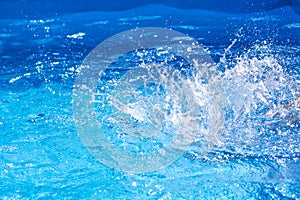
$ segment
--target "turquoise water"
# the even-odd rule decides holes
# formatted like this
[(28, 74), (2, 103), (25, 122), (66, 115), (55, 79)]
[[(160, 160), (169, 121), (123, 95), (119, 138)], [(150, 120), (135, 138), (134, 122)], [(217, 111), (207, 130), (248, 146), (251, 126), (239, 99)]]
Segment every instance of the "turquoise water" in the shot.
[[(0, 194), (2, 199), (34, 199), (38, 198), (69, 199), (73, 198), (84, 199), (300, 199), (300, 165), (299, 104), (296, 99), (299, 94), (300, 54), (300, 17), (288, 6), (271, 11), (245, 14), (232, 14), (203, 10), (182, 10), (159, 5), (149, 5), (125, 11), (113, 12), (87, 12), (41, 18), (9, 19), (0, 19), (0, 109), (0, 174)], [(201, 44), (216, 64), (217, 71), (225, 92), (224, 119), (224, 128), (208, 149), (204, 143), (210, 140), (196, 137), (189, 149), (173, 163), (157, 171), (138, 174), (119, 171), (108, 167), (95, 159), (80, 140), (73, 117), (72, 96), (73, 85), (79, 68), (87, 54), (102, 41), (116, 34), (137, 27), (155, 27), (170, 28), (190, 36)], [(137, 63), (134, 56), (127, 55), (131, 63)], [(192, 83), (196, 90), (201, 86)], [(179, 94), (176, 98), (183, 100)]]

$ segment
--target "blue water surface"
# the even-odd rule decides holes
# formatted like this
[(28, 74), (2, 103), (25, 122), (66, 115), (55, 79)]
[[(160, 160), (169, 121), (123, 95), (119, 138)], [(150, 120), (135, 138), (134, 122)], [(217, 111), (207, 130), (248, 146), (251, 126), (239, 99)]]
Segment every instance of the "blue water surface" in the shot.
[[(282, 122), (275, 121), (271, 126), (264, 126), (262, 120), (252, 119), (250, 115), (232, 119), (233, 114), (227, 111), (227, 130), (222, 137), (223, 145), (215, 147), (206, 152), (201, 152), (201, 146), (185, 153), (173, 164), (157, 171), (141, 174), (130, 174), (112, 169), (102, 164), (93, 157), (81, 142), (75, 128), (72, 111), (72, 91), (77, 69), (91, 50), (104, 40), (119, 32), (139, 27), (160, 27), (176, 30), (188, 35), (196, 40), (205, 47), (218, 66), (218, 70), (226, 76), (226, 71), (247, 62), (248, 67), (262, 73), (272, 72), (272, 68), (260, 68), (269, 64), (273, 66), (275, 62), (283, 68), (281, 72), (268, 73), (279, 79), (276, 75), (282, 73), (289, 84), (277, 86), (281, 88), (287, 88), (288, 92), (277, 93), (278, 101), (285, 98), (287, 104), (292, 104), (299, 93), (300, 57), (300, 17), (288, 6), (265, 12), (231, 14), (222, 12), (203, 10), (185, 10), (154, 4), (123, 11), (107, 12), (82, 12), (35, 18), (25, 17), (21, 19), (8, 18), (0, 19), (0, 174), (0, 199), (35, 199), (39, 198), (52, 199), (300, 199), (300, 148), (299, 109), (291, 111), (296, 120), (288, 119)], [(261, 105), (256, 111), (255, 116), (260, 116), (264, 111)], [(251, 129), (247, 126), (250, 122), (254, 123)], [(231, 79), (237, 83), (242, 79)]]

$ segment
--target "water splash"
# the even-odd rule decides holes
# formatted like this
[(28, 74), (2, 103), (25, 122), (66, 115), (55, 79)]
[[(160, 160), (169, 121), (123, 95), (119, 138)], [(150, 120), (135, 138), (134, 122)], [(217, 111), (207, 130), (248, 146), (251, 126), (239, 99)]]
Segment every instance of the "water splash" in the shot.
[[(173, 69), (167, 62), (150, 66), (144, 63), (140, 66), (145, 69), (145, 73), (151, 76), (152, 82), (159, 82), (151, 87), (144, 85), (143, 90), (133, 95), (134, 100), (127, 99), (129, 103), (112, 100), (111, 105), (119, 105), (117, 109), (128, 115), (126, 119), (114, 119), (125, 132), (148, 138), (153, 137), (157, 139), (161, 137), (160, 144), (166, 144), (175, 136), (176, 145), (188, 150), (197, 151), (202, 158), (206, 153), (223, 151), (246, 155), (266, 155), (272, 158), (290, 157), (295, 158), (300, 154), (299, 135), (299, 76), (292, 74), (279, 62), (281, 62), (268, 44), (256, 44), (246, 52), (230, 60), (224, 57), (219, 64), (227, 67), (224, 72), (218, 71), (213, 67), (206, 73), (203, 68), (183, 69)], [(139, 127), (132, 120), (140, 122), (151, 121), (153, 126), (143, 133), (144, 127)], [(131, 92), (134, 86), (122, 85), (128, 89), (120, 89), (125, 92), (121, 94), (122, 98)], [(234, 39), (232, 44), (226, 49), (227, 53), (238, 41)], [(208, 126), (212, 119), (215, 126)], [(143, 76), (142, 83), (147, 82)], [(152, 91), (147, 95), (148, 89)], [(226, 101), (222, 100), (225, 95)], [(214, 106), (218, 103), (219, 107)], [(147, 68), (155, 71), (149, 71)]]
[[(127, 136), (123, 138), (123, 142), (132, 140), (128, 137), (154, 138), (155, 142), (159, 142), (162, 146), (171, 144), (174, 148), (184, 149), (188, 149), (191, 144), (200, 142), (204, 143), (203, 148), (219, 143), (218, 135), (223, 124), (223, 119), (220, 108), (222, 103), (223, 98), (222, 87), (214, 66), (198, 66), (199, 68), (192, 66), (185, 66), (180, 59), (173, 56), (168, 53), (164, 55), (164, 59), (160, 58), (161, 51), (155, 52), (154, 60), (163, 60), (163, 62), (158, 62), (153, 60), (153, 54), (148, 51), (145, 53), (137, 52), (138, 55), (148, 62), (141, 62), (136, 69), (129, 72), (119, 80), (117, 84), (111, 81), (112, 85), (106, 84), (105, 88), (100, 84), (100, 93), (110, 94), (105, 101), (106, 105), (101, 100), (98, 111), (99, 113), (107, 113), (99, 116), (99, 122), (109, 122), (109, 125), (105, 124), (104, 126), (119, 127), (117, 133), (122, 133)], [(149, 145), (139, 144), (139, 149)], [(116, 92), (109, 92), (110, 87)], [(104, 77), (105, 81), (109, 77)], [(108, 112), (113, 114), (106, 115)], [(148, 60), (152, 57), (152, 61)], [(111, 110), (108, 111), (109, 106)]]
[(222, 77), (226, 92), (226, 110), (225, 131), (223, 137), (224, 148), (240, 153), (249, 153), (258, 155), (263, 154), (271, 157), (282, 156), (291, 157), (298, 156), (300, 151), (299, 140), (299, 92), (300, 94), (299, 76), (289, 74), (287, 69), (282, 66), (275, 54), (268, 45), (257, 44), (240, 56), (236, 57), (231, 67), (225, 71)]
[(152, 28), (143, 28), (123, 32), (112, 37), (100, 44), (89, 54), (81, 68), (75, 82), (75, 86), (73, 90), (74, 110), (74, 117), (80, 137), (89, 150), (102, 162), (109, 166), (128, 172), (137, 173), (152, 171), (170, 164), (176, 160), (193, 143), (199, 143), (203, 148), (218, 144), (217, 136), (223, 127), (222, 111), (223, 95), (220, 79), (215, 66), (205, 50), (195, 41), (191, 38), (178, 32), (166, 29)]

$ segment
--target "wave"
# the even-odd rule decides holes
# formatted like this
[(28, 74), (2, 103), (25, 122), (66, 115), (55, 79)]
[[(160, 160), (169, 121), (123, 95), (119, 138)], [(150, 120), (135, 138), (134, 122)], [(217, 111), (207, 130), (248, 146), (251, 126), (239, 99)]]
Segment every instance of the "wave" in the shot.
[(299, 9), (299, 2), (295, 0), (294, 1), (276, 0), (264, 2), (256, 0), (248, 1), (226, 1), (218, 0), (202, 1), (188, 0), (184, 1), (178, 0), (149, 0), (129, 1), (125, 3), (121, 0), (106, 1), (88, 0), (83, 3), (71, 1), (72, 0), (62, 1), (56, 0), (49, 2), (41, 2), (37, 0), (21, 1), (14, 0), (12, 1), (0, 1), (0, 18), (39, 18), (49, 16), (65, 15), (66, 14), (91, 11), (123, 11), (146, 5), (159, 4), (181, 9), (192, 9), (213, 10), (222, 12), (233, 13), (262, 12), (286, 6), (293, 6), (298, 13)]

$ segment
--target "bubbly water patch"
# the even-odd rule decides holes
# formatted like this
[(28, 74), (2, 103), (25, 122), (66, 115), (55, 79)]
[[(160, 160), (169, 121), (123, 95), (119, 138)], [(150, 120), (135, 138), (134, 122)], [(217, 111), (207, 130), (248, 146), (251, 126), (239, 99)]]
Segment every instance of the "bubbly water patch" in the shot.
[(296, 28), (300, 28), (300, 23), (291, 23), (293, 24), (288, 24), (284, 26), (284, 27), (292, 29)]

